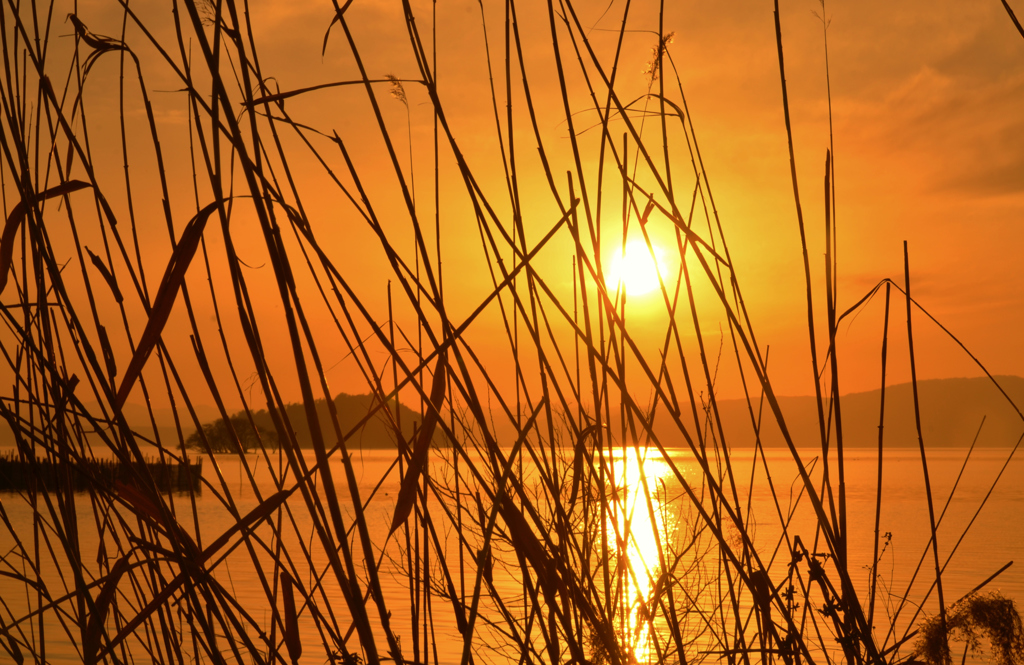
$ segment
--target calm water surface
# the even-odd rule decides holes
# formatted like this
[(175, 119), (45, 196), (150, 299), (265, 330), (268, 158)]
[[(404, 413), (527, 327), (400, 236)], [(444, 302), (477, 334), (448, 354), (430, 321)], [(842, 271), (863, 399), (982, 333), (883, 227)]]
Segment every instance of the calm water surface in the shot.
[[(931, 451), (928, 460), (937, 519), (941, 516), (938, 541), (941, 560), (945, 565), (944, 590), (947, 605), (971, 590), (1011, 560), (1015, 563), (987, 586), (1024, 604), (1024, 462), (1019, 456), (1009, 463), (995, 491), (989, 491), (1006, 460), (1008, 449), (975, 450), (961, 475), (966, 449)], [(891, 622), (887, 617), (903, 595), (920, 602), (931, 583), (934, 563), (929, 544), (929, 520), (919, 453), (911, 448), (887, 451), (884, 461), (879, 529), (883, 544), (879, 568), (880, 599), (875, 615), (876, 633), (881, 640)], [(734, 454), (736, 491), (742, 504), (751, 503), (749, 524), (758, 555), (777, 579), (784, 578), (789, 556), (777, 550), (782, 531), (778, 510), (787, 516), (801, 493), (794, 464), (785, 451), (769, 451), (766, 464), (779, 501), (777, 509), (763, 467), (751, 477), (752, 450)], [(639, 497), (639, 470), (642, 465), (650, 487), (665, 485), (652, 496), (658, 524), (652, 525), (645, 505), (632, 512), (634, 540), (628, 558), (639, 571), (653, 559), (653, 530), (685, 532), (678, 526), (692, 515), (678, 479), (664, 459), (652, 454), (642, 461), (615, 462), (634, 501)], [(208, 544), (234, 522), (219, 494), (229, 494), (240, 514), (256, 507), (258, 500), (238, 458), (221, 456), (204, 462), (204, 475), (219, 491), (205, 490), (192, 508), (186, 494), (172, 496), (181, 523), (194, 531), (194, 524), (200, 524), (198, 539)], [(874, 547), (877, 459), (872, 450), (849, 453), (845, 464), (850, 568), (861, 573), (855, 580), (866, 599), (870, 580), (869, 568)], [(374, 543), (385, 542), (399, 486), (393, 451), (366, 451), (353, 454), (361, 499), (371, 498), (367, 515)], [(218, 563), (215, 575), (255, 620), (269, 627), (270, 607), (249, 553), (239, 547)], [(326, 557), (313, 533), (301, 499), (296, 494), (289, 502), (294, 511), (295, 526), (286, 536), (288, 549), (297, 555), (304, 546), (313, 565), (301, 563), (298, 570), (308, 570), (308, 577), (297, 581), (309, 590), (327, 567)], [(399, 562), (382, 560), (382, 585), (392, 607), (408, 606), (409, 591)], [(46, 659), (55, 664), (82, 660), (52, 616), (47, 620)], [(20, 494), (0, 494), (0, 501), (19, 538), (32, 532), (33, 509)], [(447, 665), (460, 662), (463, 643), (454, 623), (434, 626), (438, 662)], [(4, 622), (20, 616), (34, 601), (24, 586), (0, 576)], [(77, 494), (76, 503), (83, 552), (98, 552), (99, 538), (89, 494)], [(308, 615), (300, 616), (300, 631), (309, 644), (303, 655), (302, 663), (325, 663), (322, 641)], [(806, 500), (800, 501), (787, 530), (812, 547), (815, 536)], [(671, 454), (675, 466), (695, 489), (702, 485), (700, 470), (687, 452)], [(28, 572), (10, 554), (14, 546), (10, 532), (0, 528), (0, 551), (5, 572)], [(249, 457), (260, 493), (265, 497), (276, 489), (266, 462)], [(329, 573), (324, 584), (342, 626), (348, 625), (343, 600)], [(409, 616), (391, 617), (408, 658), (413, 640)], [(496, 584), (513, 592), (521, 592), (520, 582), (498, 566)], [(639, 631), (635, 652), (641, 662), (652, 658)], [(336, 459), (332, 467), (336, 483), (343, 483), (343, 466)], [(257, 556), (265, 572), (273, 569), (273, 559), (264, 553)], [(58, 589), (54, 570), (42, 570), (42, 578)], [(915, 608), (910, 606), (896, 623), (906, 625)], [(444, 474), (444, 465), (436, 461), (431, 473)], [(478, 641), (493, 639), (486, 630), (479, 633)], [(937, 605), (930, 599), (924, 610), (934, 612)], [(635, 583), (643, 586), (646, 575), (640, 574)], [(151, 662), (134, 653), (135, 662)], [(95, 567), (95, 560), (83, 562), (86, 568)], [(448, 612), (438, 611), (436, 617), (448, 618)], [(980, 503), (988, 500), (984, 509), (976, 515)], [(956, 492), (946, 505), (955, 483)], [(917, 580), (909, 586), (918, 567)]]

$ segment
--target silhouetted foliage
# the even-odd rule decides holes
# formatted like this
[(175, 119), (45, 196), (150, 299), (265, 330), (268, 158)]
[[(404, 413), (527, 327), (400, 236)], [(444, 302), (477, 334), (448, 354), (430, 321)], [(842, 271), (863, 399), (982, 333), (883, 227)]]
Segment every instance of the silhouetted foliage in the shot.
[(982, 650), (981, 637), (988, 638), (993, 652), (994, 662), (1000, 665), (1017, 665), (1024, 662), (1024, 627), (1014, 601), (996, 592), (985, 594), (973, 594), (953, 605), (946, 614), (946, 631), (942, 630), (942, 623), (939, 616), (932, 617), (922, 625), (915, 652), (931, 665), (950, 665), (953, 661), (948, 639), (962, 640), (971, 652), (979, 654)]
[[(259, 449), (260, 445), (269, 448), (276, 448), (278, 440), (275, 433), (257, 423), (255, 429), (244, 413), (237, 413), (230, 417), (230, 429), (227, 419), (221, 418), (214, 422), (203, 425), (202, 430), (212, 452), (216, 453), (239, 452), (249, 452)], [(196, 430), (186, 441), (186, 447), (190, 449), (205, 450), (200, 431)]]
[[(371, 395), (356, 395), (340, 394), (333, 400), (343, 434), (347, 435), (347, 445), (357, 448), (397, 448), (396, 427), (400, 425), (403, 436), (407, 442), (411, 440), (421, 420), (419, 414), (404, 406), (390, 405), (391, 417), (381, 408), (364, 423), (359, 423), (380, 403)], [(243, 450), (247, 452), (258, 448), (261, 439), (267, 447), (276, 447), (279, 442), (271, 415), (266, 409), (252, 412), (252, 421), (256, 426), (255, 432), (248, 418), (243, 411), (232, 415), (230, 419)], [(285, 405), (284, 417), (300, 448), (312, 447), (309, 424), (304, 406), (299, 403)], [(237, 452), (224, 419), (202, 425), (214, 452)], [(322, 431), (332, 440), (334, 430), (327, 400), (315, 400), (315, 407)], [(186, 442), (187, 448), (202, 449), (199, 433), (195, 431)], [(433, 443), (436, 447), (444, 439), (436, 434)]]

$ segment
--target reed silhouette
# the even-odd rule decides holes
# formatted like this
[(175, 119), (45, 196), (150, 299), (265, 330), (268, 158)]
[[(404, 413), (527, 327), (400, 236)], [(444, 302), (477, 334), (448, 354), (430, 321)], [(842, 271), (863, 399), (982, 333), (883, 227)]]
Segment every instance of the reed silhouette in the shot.
[[(778, 4), (774, 7), (779, 69), (806, 289), (809, 371), (815, 376), (818, 447), (799, 448), (788, 430), (717, 210), (666, 26), (658, 25), (639, 98), (632, 97), (618, 46), (634, 28), (627, 11), (618, 33), (597, 43), (570, 0), (543, 6), (544, 34), (525, 33), (519, 0), (503, 4), (500, 31), (480, 14), (486, 64), (496, 170), (475, 166), (438, 58), (444, 25), (402, 3), (402, 27), (414, 69), (397, 75), (372, 69), (373, 35), (364, 37), (347, 1), (323, 16), (323, 51), (342, 51), (355, 76), (284, 88), (262, 58), (255, 21), (266, 8), (232, 0), (175, 3), (166, 16), (134, 3), (116, 3), (121, 35), (104, 37), (59, 3), (4, 4), (3, 137), (5, 224), (0, 245), (4, 361), (14, 379), (0, 406), (24, 464), (58, 464), (86, 477), (87, 501), (69, 484), (35, 483), (3, 501), (28, 504), (33, 519), (16, 527), (0, 506), (4, 544), (0, 644), (7, 660), (44, 663), (58, 650), (87, 662), (430, 664), (445, 647), (468, 663), (802, 663), (896, 664), (912, 659), (917, 626), (924, 625), (925, 655), (936, 665), (949, 663), (948, 636), (977, 624), (978, 595), (958, 603), (945, 592), (936, 513), (921, 578), (883, 600), (876, 567), (885, 539), (876, 522), (872, 582), (860, 590), (850, 556), (837, 333), (841, 322), (884, 292), (885, 327), (880, 331), (883, 401), (891, 308), (905, 304), (908, 337), (930, 317), (912, 298), (909, 253), (902, 285), (885, 280), (851, 308), (838, 304), (832, 146), (822, 147), (825, 247), (809, 247), (797, 179)], [(656, 260), (649, 229), (670, 228), (672, 271), (658, 273), (659, 344), (650, 349), (651, 322), (635, 322), (625, 288), (608, 284), (603, 256), (639, 236)], [(187, 447), (209, 455), (223, 448), (256, 453), (237, 456), (244, 493), (213, 459), (205, 464), (202, 497), (230, 515), (230, 527), (214, 532), (199, 511), (199, 493), (164, 494), (144, 458), (175, 461)], [(735, 457), (719, 414), (715, 377), (725, 363), (740, 377), (756, 455)], [(395, 438), (394, 464), (366, 490), (352, 436), (382, 418)], [(795, 469), (795, 502), (784, 498), (792, 479), (773, 477), (756, 434), (768, 420), (780, 432)], [(329, 378), (337, 360), (375, 403), (355, 423), (339, 410)], [(223, 426), (214, 443), (194, 407), (214, 402)], [(100, 482), (98, 457), (130, 470), (118, 484)], [(467, 268), (450, 259), (474, 232), (478, 262)], [(769, 488), (770, 514), (754, 515), (753, 478)], [(555, 100), (561, 140), (549, 137), (541, 97)], [(172, 408), (177, 436), (161, 436), (154, 409)], [(150, 423), (128, 422), (123, 409), (127, 401), (147, 405)], [(684, 443), (690, 474), (664, 442), (667, 432)], [(253, 606), (229, 578), (243, 574), (262, 603)], [(825, 250), (825, 279), (813, 277), (808, 256)], [(1005, 654), (1020, 663), (1019, 617)], [(541, 72), (530, 49), (539, 38), (550, 49)], [(813, 524), (799, 534), (790, 527), (797, 509)], [(927, 453), (917, 416), (922, 470), (927, 479)], [(878, 427), (879, 478), (887, 413)], [(473, 302), (452, 295), (470, 282)], [(455, 625), (457, 637), (438, 635), (440, 625)], [(556, 271), (545, 257), (565, 253)]]

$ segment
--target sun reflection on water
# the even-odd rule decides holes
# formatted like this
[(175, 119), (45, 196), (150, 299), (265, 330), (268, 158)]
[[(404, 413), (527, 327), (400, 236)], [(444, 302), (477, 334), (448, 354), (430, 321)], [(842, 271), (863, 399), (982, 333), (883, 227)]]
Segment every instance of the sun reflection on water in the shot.
[(671, 473), (670, 466), (656, 449), (633, 448), (617, 451), (604, 462), (613, 486), (608, 506), (607, 524), (609, 548), (616, 552), (614, 570), (618, 596), (617, 611), (620, 642), (628, 661), (647, 663), (657, 659), (651, 633), (653, 607), (655, 587), (662, 571), (665, 547), (670, 543), (676, 528), (674, 512), (666, 510), (668, 501), (664, 489)]

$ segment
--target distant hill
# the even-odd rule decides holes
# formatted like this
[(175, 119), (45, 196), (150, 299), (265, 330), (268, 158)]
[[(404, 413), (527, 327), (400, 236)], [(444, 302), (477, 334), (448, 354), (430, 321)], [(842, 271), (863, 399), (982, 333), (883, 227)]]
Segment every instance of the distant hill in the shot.
[[(1024, 421), (988, 378), (956, 378), (918, 381), (918, 391), (921, 408), (922, 434), (927, 447), (963, 447), (971, 444), (982, 425), (977, 445), (986, 447), (1013, 446), (1024, 432)], [(854, 447), (877, 447), (881, 390), (847, 394), (840, 399), (845, 444)], [(886, 387), (884, 445), (888, 447), (906, 447), (918, 445), (911, 383)], [(797, 446), (821, 446), (815, 398), (809, 397), (779, 397), (779, 404)], [(727, 438), (732, 446), (748, 446), (755, 442), (746, 403), (742, 400), (721, 400), (718, 404)], [(761, 439), (766, 447), (785, 446), (781, 432), (765, 403)], [(1024, 409), (1024, 377), (1000, 376), (995, 378), (1013, 401)]]
[[(996, 387), (986, 378), (922, 380), (918, 384), (921, 405), (923, 437), (928, 447), (962, 447), (970, 445), (984, 420), (977, 444), (984, 447), (1013, 446), (1024, 432), (1024, 423)], [(880, 390), (847, 394), (841, 398), (845, 443), (852, 447), (877, 447), (880, 398)], [(886, 387), (884, 445), (888, 447), (911, 447), (917, 445), (911, 384), (907, 383)], [(814, 397), (779, 397), (788, 427), (797, 445), (803, 447), (820, 446)], [(744, 400), (731, 399), (718, 401), (728, 444), (734, 447), (753, 446), (755, 439)], [(376, 414), (347, 443), (354, 448), (392, 448), (396, 446), (394, 431), (382, 414)], [(366, 415), (375, 403), (373, 396), (340, 394), (334, 399), (343, 429), (347, 433)], [(290, 404), (284, 409), (301, 447), (311, 446), (308, 422), (302, 404)], [(765, 404), (761, 438), (766, 447), (785, 446), (781, 433)], [(997, 380), (1010, 397), (1024, 410), (1024, 377), (998, 376)], [(666, 446), (685, 446), (684, 442), (673, 426), (665, 426), (664, 413), (661, 409), (659, 436)], [(419, 414), (403, 406), (399, 410), (403, 433), (408, 441), (420, 420)], [(330, 446), (335, 442), (325, 400), (316, 402), (318, 416)], [(157, 413), (157, 423), (165, 443), (176, 440), (169, 413)], [(151, 437), (152, 429), (142, 408), (138, 407), (128, 418), (139, 431)], [(254, 414), (257, 426), (268, 431), (275, 431), (269, 413), (262, 409)], [(13, 435), (4, 421), (0, 418), (0, 447), (13, 446)], [(516, 437), (514, 430), (508, 425), (498, 428), (498, 440), (512, 442)], [(214, 410), (204, 406), (198, 413), (205, 425), (219, 418)], [(190, 425), (183, 433), (186, 438), (193, 433)]]
[[(377, 413), (347, 441), (348, 446), (355, 448), (393, 448), (397, 445), (394, 429), (382, 413)], [(350, 395), (341, 393), (334, 400), (342, 430), (347, 433), (377, 405), (376, 399), (371, 395)], [(312, 447), (309, 424), (303, 404), (290, 404), (285, 407), (286, 417), (301, 447)], [(137, 405), (126, 405), (125, 413), (131, 426), (147, 438), (153, 437), (153, 428), (145, 408)], [(176, 445), (177, 437), (171, 412), (165, 408), (155, 413), (158, 430), (165, 445)], [(402, 405), (398, 410), (403, 435), (409, 441), (420, 421), (420, 414)], [(316, 410), (329, 447), (337, 443), (325, 400), (316, 400)], [(254, 421), (259, 428), (269, 432), (275, 431), (271, 415), (264, 409), (253, 413)], [(0, 447), (11, 447), (15, 445), (15, 439), (6, 421), (0, 418)], [(196, 412), (204, 425), (219, 420), (219, 413), (211, 407), (199, 407)], [(186, 440), (196, 429), (189, 424), (183, 424), (183, 433)], [(394, 403), (391, 411), (395, 413)]]
[[(383, 412), (378, 412), (368, 421), (346, 442), (350, 448), (396, 448), (397, 444), (394, 428)], [(379, 403), (373, 395), (352, 395), (341, 393), (334, 400), (342, 431), (348, 433)], [(285, 413), (300, 447), (312, 447), (309, 423), (304, 406), (300, 403), (285, 406)], [(400, 420), (403, 436), (409, 442), (420, 421), (420, 415), (403, 405), (399, 405), (396, 417)], [(316, 400), (316, 409), (320, 423), (329, 447), (337, 443), (326, 400)], [(274, 431), (274, 425), (268, 410), (259, 410), (252, 415), (257, 426), (268, 431)], [(392, 412), (396, 411), (392, 403)]]

